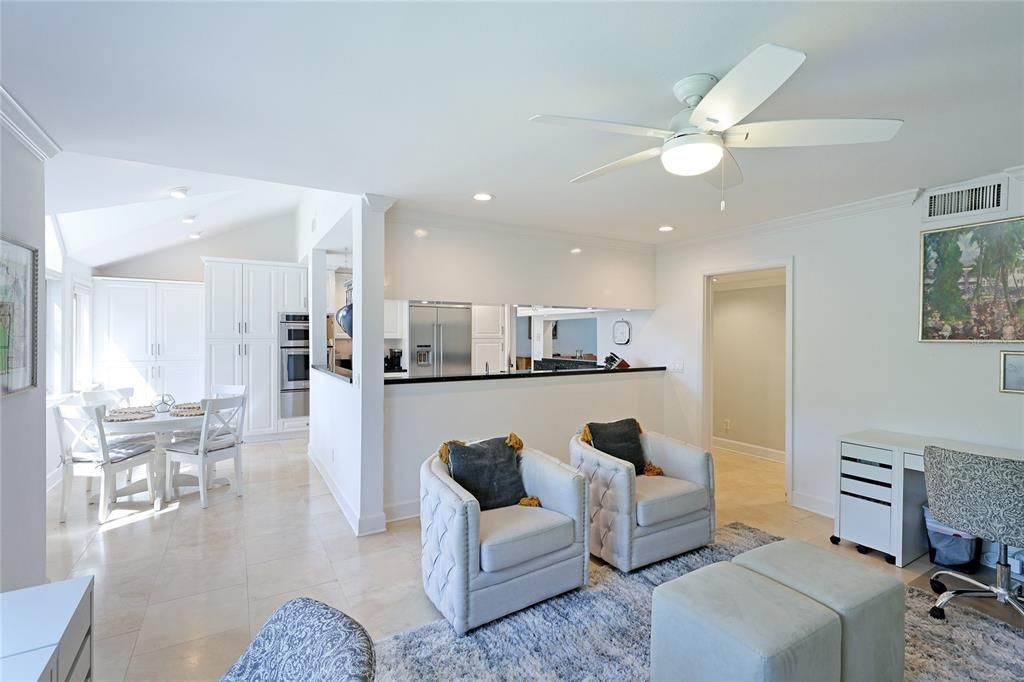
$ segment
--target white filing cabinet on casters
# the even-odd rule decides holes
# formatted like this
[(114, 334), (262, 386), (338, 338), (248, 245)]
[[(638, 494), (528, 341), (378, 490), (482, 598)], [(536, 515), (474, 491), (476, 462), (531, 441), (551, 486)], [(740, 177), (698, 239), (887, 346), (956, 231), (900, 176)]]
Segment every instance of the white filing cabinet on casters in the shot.
[(927, 499), (923, 473), (923, 447), (932, 439), (901, 433), (873, 430), (847, 434), (840, 437), (837, 444), (838, 466), (836, 497), (835, 528), (831, 541), (837, 545), (842, 539), (855, 543), (859, 552), (864, 553), (875, 550), (884, 554), (887, 561), (902, 567), (926, 553), (928, 546), (922, 508)]

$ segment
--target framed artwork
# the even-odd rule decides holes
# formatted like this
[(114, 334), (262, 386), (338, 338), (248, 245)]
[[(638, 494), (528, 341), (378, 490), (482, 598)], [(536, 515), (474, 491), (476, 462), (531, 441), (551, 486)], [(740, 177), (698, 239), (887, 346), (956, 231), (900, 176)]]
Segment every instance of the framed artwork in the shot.
[(920, 341), (981, 342), (1024, 342), (1024, 218), (1013, 218), (923, 232), (921, 237)]
[(1002, 351), (1000, 357), (1000, 391), (1008, 393), (1017, 393), (1024, 394), (1024, 351)]
[(38, 279), (38, 250), (6, 239), (0, 239), (0, 395), (8, 395), (37, 386)]

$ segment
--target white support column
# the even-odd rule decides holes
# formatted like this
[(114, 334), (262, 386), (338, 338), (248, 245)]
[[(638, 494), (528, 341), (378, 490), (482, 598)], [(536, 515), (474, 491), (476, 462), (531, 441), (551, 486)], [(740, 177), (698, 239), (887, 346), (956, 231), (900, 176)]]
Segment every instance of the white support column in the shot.
[(327, 281), (326, 250), (320, 249), (311, 249), (308, 261), (308, 296), (310, 320), (310, 364), (323, 365), (327, 363), (326, 336), (326, 289)]
[(361, 455), (358, 535), (386, 530), (383, 503), (383, 458), (384, 454), (383, 387), (384, 325), (383, 321), (385, 246), (385, 214), (394, 202), (392, 198), (366, 194), (352, 210), (353, 236), (353, 384), (361, 393)]

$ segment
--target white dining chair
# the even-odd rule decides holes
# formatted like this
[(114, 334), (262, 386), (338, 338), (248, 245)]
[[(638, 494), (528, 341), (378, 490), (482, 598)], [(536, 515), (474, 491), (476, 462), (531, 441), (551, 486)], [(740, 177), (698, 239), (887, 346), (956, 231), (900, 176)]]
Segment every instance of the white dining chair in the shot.
[[(134, 396), (134, 387), (122, 387), (124, 388), (110, 389), (86, 390), (81, 391), (78, 404), (87, 405), (105, 405), (108, 411), (115, 408), (129, 407)], [(124, 434), (107, 438), (111, 445), (121, 445), (127, 443), (151, 443), (155, 445), (154, 434)], [(132, 482), (133, 470), (130, 466), (125, 472), (126, 485)]]
[(174, 472), (183, 464), (193, 464), (197, 470), (201, 507), (208, 508), (208, 488), (213, 466), (216, 462), (228, 459), (234, 460), (236, 494), (240, 497), (243, 493), (241, 448), (241, 435), (247, 396), (243, 394), (229, 397), (204, 399), (201, 403), (204, 413), (202, 427), (198, 438), (176, 440), (166, 447), (166, 481), (173, 481)]
[(116, 474), (141, 464), (146, 466), (147, 485), (151, 501), (155, 498), (154, 444), (150, 442), (130, 442), (112, 443), (107, 439), (103, 422), (106, 412), (105, 405), (84, 405), (63, 404), (52, 407), (57, 426), (57, 436), (61, 455), (62, 483), (60, 522), (65, 522), (74, 476), (100, 479), (99, 506), (99, 522), (104, 523), (109, 515), (111, 503), (116, 501), (120, 491), (116, 486)]

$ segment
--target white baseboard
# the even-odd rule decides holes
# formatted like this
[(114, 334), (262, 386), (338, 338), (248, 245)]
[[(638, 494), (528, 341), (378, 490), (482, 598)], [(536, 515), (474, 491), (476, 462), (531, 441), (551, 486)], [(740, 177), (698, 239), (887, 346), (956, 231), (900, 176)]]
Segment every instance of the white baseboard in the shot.
[(791, 495), (790, 505), (831, 518), (834, 518), (835, 509), (833, 500), (818, 497), (796, 492), (794, 491)]
[(278, 432), (252, 435), (245, 435), (243, 441), (252, 443), (285, 440), (308, 438), (309, 434), (309, 430), (291, 430)]
[(386, 519), (383, 513), (362, 517), (354, 510), (336, 486), (333, 480), (322, 467), (319, 459), (310, 444), (308, 448), (308, 456), (321, 476), (353, 531), (358, 536), (369, 535), (386, 531)]
[(399, 503), (389, 505), (385, 505), (385, 515), (388, 522), (398, 521), (405, 519), (418, 517), (420, 513), (420, 501), (415, 499)]
[(785, 462), (785, 452), (765, 447), (733, 440), (713, 436), (712, 443), (713, 448), (719, 448), (743, 454), (779, 462)]

